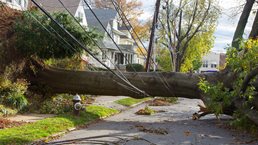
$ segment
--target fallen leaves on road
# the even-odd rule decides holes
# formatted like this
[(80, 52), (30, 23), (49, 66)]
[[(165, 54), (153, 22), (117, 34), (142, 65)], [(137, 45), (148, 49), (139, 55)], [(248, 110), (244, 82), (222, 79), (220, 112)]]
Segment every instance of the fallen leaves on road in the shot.
[(147, 106), (144, 108), (139, 110), (134, 114), (141, 115), (153, 115), (156, 111), (152, 109)]
[(136, 125), (135, 127), (140, 131), (147, 133), (151, 133), (160, 135), (164, 135), (168, 134), (168, 131), (166, 129), (160, 128), (156, 129), (152, 128), (145, 128), (144, 126), (140, 125)]
[(185, 131), (184, 134), (186, 136), (190, 136), (191, 134), (191, 132), (189, 131)]
[(172, 104), (170, 103), (166, 100), (163, 98), (157, 98), (155, 99), (151, 101), (150, 101), (149, 105), (152, 106), (169, 106)]
[(10, 128), (22, 125), (26, 124), (26, 122), (23, 122), (11, 121), (7, 119), (2, 119), (4, 118), (0, 119), (0, 129)]

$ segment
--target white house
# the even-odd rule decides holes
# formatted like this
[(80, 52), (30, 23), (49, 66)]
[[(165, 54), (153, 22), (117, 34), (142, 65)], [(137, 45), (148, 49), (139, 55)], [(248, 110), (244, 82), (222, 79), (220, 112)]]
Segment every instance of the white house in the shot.
[[(134, 48), (135, 46), (133, 41), (129, 32), (125, 30), (125, 27), (122, 27), (120, 22), (119, 21), (118, 15), (116, 11), (112, 9), (98, 9), (94, 8), (93, 10), (105, 28), (109, 33), (113, 39), (117, 44), (122, 51), (122, 53), (114, 43), (89, 9), (85, 9), (86, 17), (88, 25), (88, 28), (93, 29), (94, 29), (104, 36), (103, 37), (102, 39), (98, 41), (98, 45), (100, 46), (102, 51), (98, 50), (97, 53), (97, 57), (109, 67), (114, 70), (116, 65), (117, 66), (121, 68), (125, 68), (125, 65), (129, 63), (135, 63), (134, 60), (135, 54)], [(103, 66), (91, 57), (85, 58), (87, 57), (83, 56), (84, 60), (86, 61), (93, 66), (103, 68)]]
[[(61, 0), (61, 1), (71, 14), (72, 14), (80, 21), (81, 25), (86, 26), (87, 26), (86, 15), (84, 10), (85, 6), (84, 0)], [(65, 8), (62, 5), (58, 0), (37, 0), (38, 3), (45, 9), (49, 12), (53, 13), (54, 12), (66, 12)]]
[(28, 0), (0, 0), (2, 2), (6, 4), (8, 4), (6, 5), (14, 9), (21, 10), (27, 10), (28, 6)]
[(198, 72), (200, 73), (207, 72), (216, 72), (220, 70), (220, 68), (224, 66), (225, 64), (225, 59), (226, 57), (224, 53), (213, 52), (209, 52), (208, 54), (203, 57), (202, 61), (202, 65)]

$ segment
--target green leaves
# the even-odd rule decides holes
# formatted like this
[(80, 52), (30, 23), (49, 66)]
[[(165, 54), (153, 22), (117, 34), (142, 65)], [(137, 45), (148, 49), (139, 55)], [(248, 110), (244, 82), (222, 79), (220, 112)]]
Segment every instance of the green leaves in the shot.
[(208, 97), (207, 98), (207, 104), (206, 104), (208, 109), (214, 112), (216, 116), (223, 113), (223, 109), (224, 107), (228, 107), (232, 102), (233, 93), (229, 91), (229, 89), (224, 87), (222, 83), (212, 84), (211, 84), (203, 79), (201, 79), (198, 85), (199, 85), (200, 90), (202, 90), (203, 91), (205, 95), (210, 96)]
[[(19, 18), (14, 26), (15, 36), (16, 34), (16, 41), (17, 48), (26, 56), (36, 55), (37, 56), (44, 59), (55, 58), (60, 58), (71, 57), (77, 54), (79, 54), (84, 50), (77, 44), (68, 36), (53, 22), (49, 20), (46, 16), (41, 14), (37, 11), (29, 11), (23, 13), (23, 16), (20, 20)], [(69, 14), (63, 13), (55, 13), (51, 15), (68, 31), (76, 38), (86, 46), (90, 47), (94, 44), (92, 40), (100, 37), (98, 34), (93, 31), (89, 31), (88, 30), (86, 34), (82, 29), (73, 19)]]
[(254, 97), (255, 91), (255, 89), (251, 84), (255, 79), (252, 80), (244, 93), (241, 91), (243, 84), (244, 80), (249, 73), (255, 68), (258, 66), (258, 40), (245, 40), (247, 41), (242, 41), (241, 48), (239, 49), (234, 48), (230, 48), (227, 53), (227, 67), (232, 70), (235, 74), (236, 78), (232, 84), (233, 84), (231, 89), (226, 88), (223, 84), (224, 83), (219, 82), (212, 84), (203, 79), (200, 80), (199, 85), (199, 89), (202, 90), (205, 95), (207, 95), (207, 100), (208, 104), (207, 107), (217, 115), (223, 113), (222, 110), (223, 107), (227, 107), (232, 104), (233, 101), (239, 98), (243, 99), (243, 97), (245, 101), (243, 105), (244, 107), (248, 107), (250, 108)]

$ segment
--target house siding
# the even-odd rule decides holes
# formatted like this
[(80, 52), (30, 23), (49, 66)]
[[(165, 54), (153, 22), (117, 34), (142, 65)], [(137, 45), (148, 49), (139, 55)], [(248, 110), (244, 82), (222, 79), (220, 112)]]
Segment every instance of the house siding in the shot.
[(7, 4), (7, 6), (9, 6), (11, 8), (24, 11), (27, 10), (28, 6), (28, 0), (0, 0), (2, 2)]
[(74, 16), (80, 19), (81, 20), (80, 23), (81, 25), (87, 27), (87, 23), (86, 16), (84, 9), (84, 7), (85, 5), (83, 0), (81, 0), (76, 11)]
[[(225, 56), (225, 54), (223, 54), (215, 52), (209, 52), (208, 54), (203, 57), (202, 61), (202, 65), (198, 72), (200, 73), (205, 72), (215, 72), (219, 71), (220, 67), (225, 64), (225, 60), (226, 59), (221, 57), (221, 56)], [(224, 64), (222, 64), (222, 60), (223, 62)]]

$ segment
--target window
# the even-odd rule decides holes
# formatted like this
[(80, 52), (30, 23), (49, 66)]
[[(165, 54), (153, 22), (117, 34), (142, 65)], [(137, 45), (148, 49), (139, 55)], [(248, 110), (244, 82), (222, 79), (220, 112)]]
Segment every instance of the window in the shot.
[(125, 61), (125, 65), (126, 64), (128, 63), (128, 54), (125, 54), (125, 59), (126, 57), (127, 61)]
[(203, 61), (203, 66), (204, 68), (208, 68), (208, 61)]
[(106, 61), (107, 57), (107, 51), (103, 51), (102, 54), (102, 60), (105, 61)]
[(116, 65), (117, 64), (124, 64), (124, 55), (121, 53), (116, 53), (115, 58)]
[(114, 56), (114, 52), (111, 53), (111, 57), (113, 60)]
[(81, 24), (83, 21), (83, 13), (79, 12), (78, 13), (78, 20)]
[(6, 1), (12, 3), (12, 0), (8, 0)]
[(211, 68), (217, 68), (217, 64), (211, 64)]
[(16, 0), (19, 5), (22, 5), (22, 0)]
[(24, 0), (24, 4), (23, 7), (27, 7), (27, 0)]

